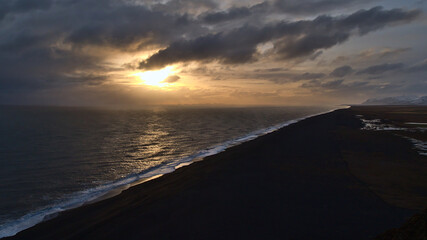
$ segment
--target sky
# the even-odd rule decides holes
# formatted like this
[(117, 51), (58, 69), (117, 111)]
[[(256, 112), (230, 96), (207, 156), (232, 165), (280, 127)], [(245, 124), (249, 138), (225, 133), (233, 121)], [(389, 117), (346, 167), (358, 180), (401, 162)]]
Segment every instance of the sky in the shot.
[(37, 0), (0, 0), (0, 104), (29, 105), (114, 106), (187, 105), (229, 105), (236, 106), (265, 105), (320, 105), (361, 103), (367, 99), (394, 96), (419, 96), (427, 94), (427, 0), (203, 0)]

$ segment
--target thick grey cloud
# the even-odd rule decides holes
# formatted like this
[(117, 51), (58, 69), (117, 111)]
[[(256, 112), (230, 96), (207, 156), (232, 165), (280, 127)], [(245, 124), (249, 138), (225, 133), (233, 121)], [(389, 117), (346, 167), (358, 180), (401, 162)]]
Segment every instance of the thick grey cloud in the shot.
[(413, 20), (421, 13), (416, 10), (409, 11), (401, 9), (384, 10), (380, 7), (376, 7), (369, 10), (361, 10), (348, 16), (342, 17), (321, 16), (311, 20), (307, 20), (292, 22), (281, 22), (260, 27), (246, 26), (229, 31), (215, 34), (210, 34), (189, 40), (182, 40), (174, 42), (168, 47), (158, 52), (139, 64), (141, 69), (157, 69), (173, 63), (193, 61), (209, 61), (216, 60), (228, 64), (247, 63), (255, 60), (256, 48), (258, 44), (276, 40), (278, 40), (275, 45), (276, 53), (281, 59), (291, 59), (310, 55), (314, 54), (317, 50), (329, 48), (348, 40), (355, 30), (361, 35), (366, 34), (371, 31), (377, 30), (389, 25), (408, 22)]
[(276, 0), (273, 4), (274, 8), (278, 9), (283, 12), (293, 14), (315, 14), (321, 12), (327, 11), (344, 7), (346, 7), (357, 4), (361, 4), (367, 2), (374, 2), (371, 0), (302, 0), (298, 1), (286, 0)]
[(167, 48), (158, 52), (145, 61), (140, 64), (140, 69), (157, 69), (173, 63), (179, 62), (211, 60), (219, 60), (224, 63), (231, 64), (251, 62), (256, 51), (256, 45), (261, 42), (266, 41), (259, 39), (270, 38), (270, 33), (261, 34), (250, 37), (245, 37), (251, 35), (250, 33), (258, 30), (250, 27), (244, 27), (226, 34), (221, 33), (217, 34), (211, 34), (197, 38), (193, 40), (185, 40), (174, 42)]
[(413, 66), (407, 68), (405, 71), (410, 73), (417, 72), (422, 72), (427, 71), (427, 59), (425, 60), (420, 63)]
[(382, 74), (386, 72), (398, 70), (400, 70), (404, 68), (404, 64), (402, 63), (396, 63), (392, 64), (386, 63), (387, 64), (383, 64), (371, 66), (361, 70), (356, 73), (357, 74), (359, 75), (362, 74), (377, 75)]
[(345, 65), (346, 66), (342, 66), (337, 68), (332, 71), (329, 75), (333, 77), (343, 77), (353, 72), (353, 68), (351, 66)]
[(256, 15), (268, 14), (275, 13), (280, 14), (282, 13), (294, 15), (311, 15), (326, 12), (333, 10), (356, 5), (357, 4), (370, 3), (375, 1), (373, 0), (301, 0), (297, 1), (293, 0), (275, 0), (271, 1), (266, 1), (247, 7), (234, 7), (224, 11), (210, 12), (205, 13), (200, 16), (201, 19), (210, 24), (215, 24), (228, 21), (245, 18)]
[[(79, 1), (57, 0), (52, 3), (49, 10), (41, 13), (28, 12), (25, 16), (12, 18), (0, 30), (0, 49), (8, 49), (12, 51), (20, 50), (24, 47), (28, 49), (34, 46), (38, 48), (51, 46), (60, 43), (71, 44), (75, 47), (82, 47), (90, 45), (97, 46), (106, 46), (131, 50), (138, 50), (169, 43), (184, 36), (191, 38), (207, 32), (200, 24), (192, 20), (186, 15), (172, 15), (164, 12), (151, 10), (142, 5), (134, 5), (124, 1), (105, 0), (101, 1), (91, 0)], [(18, 2), (13, 0), (1, 2)], [(30, 3), (39, 1), (26, 1)]]
[(393, 9), (385, 11), (382, 10), (382, 7), (375, 7), (367, 11), (361, 10), (345, 18), (341, 23), (346, 26), (355, 28), (359, 31), (360, 35), (366, 34), (372, 31), (380, 29), (389, 24), (392, 24), (401, 21), (409, 21), (420, 15), (422, 13), (419, 11), (406, 11), (402, 9)]
[[(158, 11), (175, 14), (184, 14), (195, 15), (209, 11), (212, 11), (219, 8), (219, 2), (214, 0), (171, 0), (167, 1), (155, 1), (151, 4), (150, 8), (156, 11)], [(145, 2), (150, 2), (150, 0), (146, 0)]]
[[(397, 74), (408, 73), (417, 73), (427, 71), (427, 60), (425, 60), (417, 64), (407, 67), (405, 67), (405, 64), (401, 63), (391, 63), (393, 64), (388, 63), (370, 66), (360, 70), (355, 73), (358, 75), (366, 74), (369, 75), (380, 75), (389, 72), (393, 72)], [(377, 76), (373, 76), (372, 79), (376, 79), (379, 77)]]
[[(349, 39), (350, 35), (350, 31), (337, 31), (335, 30), (327, 32), (315, 32), (316, 27), (314, 27), (313, 31), (301, 34), (303, 36), (287, 36), (282, 40), (275, 44), (276, 52), (280, 58), (285, 59), (292, 59), (312, 55), (317, 53), (316, 51), (320, 49), (326, 49), (341, 43)], [(322, 28), (321, 26), (318, 28)]]
[(202, 17), (203, 21), (209, 23), (213, 24), (221, 22), (226, 21), (237, 19), (249, 16), (252, 14), (250, 8), (242, 7), (238, 8), (233, 8), (229, 10), (226, 12), (220, 12), (210, 13), (203, 16)]
[(52, 4), (53, 0), (39, 0), (35, 1), (17, 0), (8, 0), (4, 1), (0, 1), (0, 21), (5, 17), (8, 15), (11, 15), (19, 13), (23, 13), (36, 10), (46, 10), (50, 8)]
[(122, 48), (126, 48), (135, 43), (139, 44), (136, 49), (141, 49), (153, 44), (163, 44), (183, 37), (184, 33), (188, 37), (193, 37), (204, 31), (202, 27), (185, 15), (168, 15), (163, 12), (150, 10), (143, 6), (124, 5), (112, 5), (108, 11), (104, 11), (101, 15), (96, 13), (97, 9), (91, 9), (83, 24), (79, 24), (79, 26), (74, 28), (67, 36), (66, 41), (76, 45), (85, 45), (90, 44), (98, 46), (107, 45)]

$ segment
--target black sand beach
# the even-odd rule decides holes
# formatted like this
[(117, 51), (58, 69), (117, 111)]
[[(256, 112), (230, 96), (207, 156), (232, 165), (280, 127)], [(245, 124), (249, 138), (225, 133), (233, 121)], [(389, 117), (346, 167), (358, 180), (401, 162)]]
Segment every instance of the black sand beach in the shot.
[(427, 157), (418, 154), (409, 140), (397, 135), (392, 131), (362, 131), (362, 121), (355, 115), (362, 115), (367, 118), (386, 118), (394, 123), (417, 122), (427, 122), (427, 107), (399, 109), (398, 113), (390, 114), (397, 108), (365, 107), (353, 107), (349, 109), (340, 110), (307, 119), (251, 141), (245, 143), (156, 179), (133, 187), (115, 197), (62, 213), (57, 217), (5, 239), (245, 239), (372, 239), (389, 229), (401, 226), (404, 222), (427, 207)]

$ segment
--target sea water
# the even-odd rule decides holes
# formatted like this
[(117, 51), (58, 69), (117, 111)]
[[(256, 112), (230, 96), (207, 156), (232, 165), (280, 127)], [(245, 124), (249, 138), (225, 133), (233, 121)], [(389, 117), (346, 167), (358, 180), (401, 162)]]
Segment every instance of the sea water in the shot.
[(229, 147), (252, 139), (287, 125), (301, 118), (330, 110), (333, 107), (263, 107), (239, 108), (164, 107), (157, 107), (135, 110), (119, 110), (95, 108), (0, 106), (0, 237), (10, 236), (53, 216), (58, 212), (77, 207), (111, 193), (118, 193), (132, 185), (158, 175), (168, 173), (185, 164), (222, 151)]

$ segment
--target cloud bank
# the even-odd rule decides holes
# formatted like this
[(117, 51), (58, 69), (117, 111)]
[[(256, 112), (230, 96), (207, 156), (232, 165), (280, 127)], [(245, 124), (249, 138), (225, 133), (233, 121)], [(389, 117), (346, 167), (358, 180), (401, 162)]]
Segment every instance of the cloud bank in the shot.
[[(400, 89), (404, 91), (419, 91), (426, 87), (421, 80), (405, 81), (390, 78), (389, 83), (377, 80), (392, 76), (410, 76), (414, 79), (423, 79), (427, 70), (422, 50), (416, 46), (407, 46), (404, 40), (395, 46), (383, 46), (380, 50), (365, 43), (367, 50), (350, 56), (334, 56), (335, 60), (328, 59), (333, 49), (348, 48), (345, 44), (382, 31), (410, 27), (418, 21), (422, 21), (422, 10), (411, 7), (398, 7), (384, 3), (385, 7), (375, 6), (380, 2), (373, 0), (302, 0), (298, 1), (284, 0), (249, 1), (237, 0), (224, 1), (214, 0), (110, 0), (100, 1), (40, 0), (36, 1), (9, 0), (0, 2), (0, 104), (27, 103), (54, 101), (65, 102), (90, 92), (107, 102), (109, 93), (118, 101), (122, 95), (125, 104), (132, 102), (126, 95), (129, 72), (155, 70), (171, 65), (178, 65), (178, 73), (163, 80), (168, 83), (184, 84), (188, 78), (213, 79), (235, 86), (234, 81), (248, 79), (264, 81), (265, 88), (287, 87), (298, 82), (301, 90), (330, 89), (349, 93), (351, 88), (359, 92), (367, 91), (369, 86), (375, 86), (379, 89)], [(249, 81), (240, 90), (247, 96), (253, 90), (253, 96), (266, 96), (273, 92), (256, 92)], [(192, 64), (215, 68), (204, 72), (193, 71), (187, 66)], [(190, 91), (183, 89), (185, 96), (199, 96), (207, 89)], [(279, 100), (278, 92), (287, 92), (283, 89), (274, 93)], [(214, 93), (222, 97), (226, 93)], [(299, 89), (293, 89), (294, 95)], [(156, 95), (156, 101), (162, 98)], [(407, 58), (401, 59), (404, 54)]]
[(307, 20), (292, 22), (286, 22), (282, 21), (274, 24), (270, 24), (262, 27), (245, 26), (226, 32), (205, 35), (194, 39), (176, 41), (140, 63), (139, 68), (144, 70), (159, 69), (171, 64), (180, 62), (197, 61), (211, 61), (216, 60), (226, 64), (241, 64), (256, 61), (255, 57), (258, 45), (270, 41), (275, 41), (275, 54), (282, 59), (290, 59), (312, 55), (318, 50), (330, 48), (347, 40), (353, 35), (364, 35), (387, 26), (402, 23), (406, 23), (412, 21), (421, 13), (417, 10), (407, 11), (400, 9), (385, 10), (380, 7), (376, 7), (368, 10), (361, 10), (348, 16), (333, 17), (324, 15), (318, 17), (313, 20)]

